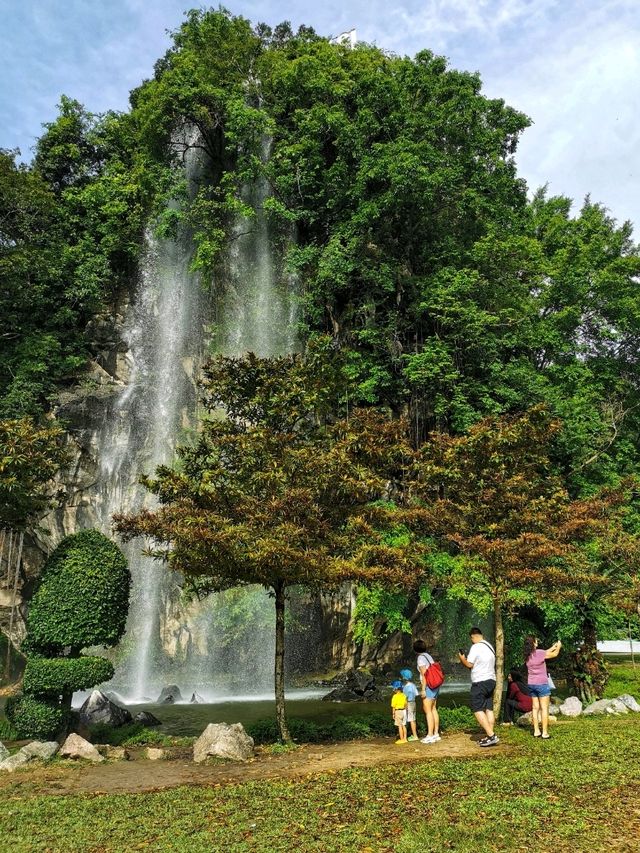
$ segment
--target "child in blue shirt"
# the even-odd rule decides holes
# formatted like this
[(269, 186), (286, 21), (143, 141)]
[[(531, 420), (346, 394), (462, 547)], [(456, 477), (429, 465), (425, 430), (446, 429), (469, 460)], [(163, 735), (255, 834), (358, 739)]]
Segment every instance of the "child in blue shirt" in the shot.
[(408, 669), (403, 669), (400, 673), (401, 677), (404, 681), (403, 692), (407, 699), (407, 722), (410, 726), (412, 734), (408, 737), (408, 741), (418, 741), (416, 725), (416, 698), (419, 692), (412, 680), (412, 671)]

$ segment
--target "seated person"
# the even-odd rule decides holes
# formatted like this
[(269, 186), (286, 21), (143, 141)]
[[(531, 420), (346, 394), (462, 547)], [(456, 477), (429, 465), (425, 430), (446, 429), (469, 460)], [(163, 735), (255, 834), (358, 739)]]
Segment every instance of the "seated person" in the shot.
[(513, 670), (508, 674), (508, 685), (503, 714), (503, 725), (512, 725), (514, 721), (514, 713), (517, 711), (523, 713), (531, 711), (533, 706), (532, 699), (528, 692), (527, 686), (522, 674), (517, 671)]

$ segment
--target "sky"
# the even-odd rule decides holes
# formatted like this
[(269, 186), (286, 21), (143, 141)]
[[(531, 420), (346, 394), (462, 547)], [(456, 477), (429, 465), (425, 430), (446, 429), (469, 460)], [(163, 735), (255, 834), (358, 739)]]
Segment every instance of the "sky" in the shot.
[[(571, 196), (578, 209), (585, 196), (605, 205), (616, 219), (636, 222), (635, 239), (640, 239), (640, 10), (638, 0), (384, 0), (327, 0), (321, 3), (273, 0), (229, 0), (224, 4), (235, 14), (274, 25), (283, 20), (310, 25), (321, 35), (332, 35), (356, 27), (358, 38), (399, 54), (413, 55), (424, 47), (447, 57), (453, 67), (480, 72), (487, 96), (500, 98), (529, 115), (533, 123), (522, 138), (517, 156), (519, 170), (532, 190), (547, 183), (551, 193)], [(199, 4), (181, 0), (0, 0), (0, 148), (20, 148), (26, 160), (44, 122), (53, 120), (61, 93), (77, 99), (93, 112), (127, 109), (129, 91), (152, 74), (154, 63), (171, 43), (168, 32), (179, 27), (185, 9)]]

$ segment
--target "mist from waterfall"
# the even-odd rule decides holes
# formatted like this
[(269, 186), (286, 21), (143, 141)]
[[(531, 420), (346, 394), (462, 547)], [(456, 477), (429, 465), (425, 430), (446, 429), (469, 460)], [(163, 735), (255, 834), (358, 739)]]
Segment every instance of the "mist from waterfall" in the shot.
[[(143, 473), (152, 474), (157, 466), (172, 462), (176, 443), (192, 423), (197, 401), (194, 379), (194, 365), (204, 349), (207, 297), (190, 267), (193, 256), (193, 239), (188, 229), (181, 225), (174, 239), (157, 239), (150, 228), (146, 230), (140, 277), (124, 336), (130, 363), (130, 380), (118, 397), (100, 436), (100, 478), (103, 492), (102, 509), (102, 527), (108, 534), (114, 512), (131, 512), (153, 502), (138, 480)], [(137, 540), (126, 546), (133, 584), (127, 627), (114, 683), (133, 696), (142, 697), (155, 687), (154, 659), (161, 656), (160, 629), (167, 598), (177, 582), (165, 566), (141, 553), (141, 542)], [(192, 191), (203, 170), (203, 161), (198, 149), (188, 148), (185, 155), (185, 176)]]
[[(142, 474), (152, 474), (158, 465), (172, 463), (176, 445), (187, 438), (189, 430), (195, 427), (198, 367), (210, 349), (223, 355), (240, 356), (249, 351), (267, 358), (291, 352), (295, 347), (295, 282), (282, 271), (282, 249), (275, 246), (264, 204), (270, 192), (266, 179), (259, 179), (241, 189), (242, 200), (253, 208), (256, 215), (238, 218), (232, 227), (226, 259), (209, 295), (190, 268), (194, 251), (193, 236), (186, 226), (180, 226), (174, 239), (158, 239), (148, 228), (138, 285), (124, 336), (130, 364), (130, 378), (117, 399), (100, 437), (102, 528), (109, 533), (113, 513), (153, 506), (153, 498), (137, 483)], [(216, 594), (201, 602), (186, 601), (181, 592), (181, 578), (164, 564), (143, 555), (140, 539), (125, 547), (134, 582), (126, 634), (120, 645), (112, 687), (131, 699), (154, 698), (164, 684), (174, 682), (184, 690), (208, 695), (242, 686), (243, 692), (269, 688), (273, 680), (274, 618), (273, 602), (262, 588), (253, 587)], [(193, 194), (207, 167), (200, 149), (187, 146), (184, 161), (185, 175)], [(270, 139), (264, 139), (262, 153), (265, 162), (270, 152)]]

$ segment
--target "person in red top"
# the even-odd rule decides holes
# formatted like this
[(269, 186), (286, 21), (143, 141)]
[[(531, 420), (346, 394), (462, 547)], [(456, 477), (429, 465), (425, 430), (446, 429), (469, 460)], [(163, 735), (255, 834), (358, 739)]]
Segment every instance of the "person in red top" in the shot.
[(508, 673), (508, 686), (503, 713), (503, 725), (512, 725), (514, 721), (514, 713), (517, 711), (523, 713), (531, 712), (533, 705), (532, 699), (528, 692), (522, 674), (514, 670)]
[[(528, 689), (533, 701), (533, 715), (534, 737), (541, 737), (548, 740), (549, 707), (551, 690), (549, 685), (546, 660), (557, 657), (561, 649), (561, 644), (559, 640), (547, 650), (538, 649), (538, 639), (529, 634), (525, 639), (524, 646), (524, 657), (528, 674)], [(542, 728), (540, 732), (540, 724)]]

